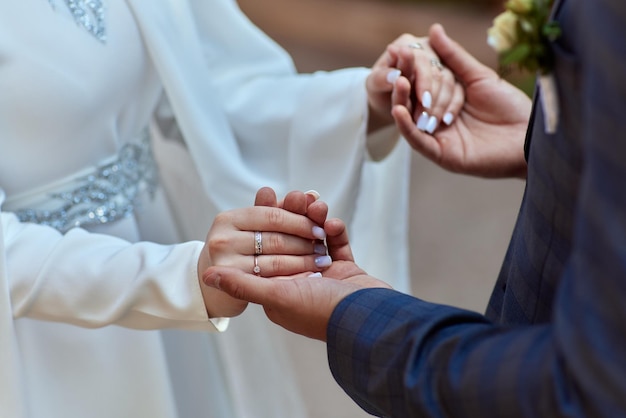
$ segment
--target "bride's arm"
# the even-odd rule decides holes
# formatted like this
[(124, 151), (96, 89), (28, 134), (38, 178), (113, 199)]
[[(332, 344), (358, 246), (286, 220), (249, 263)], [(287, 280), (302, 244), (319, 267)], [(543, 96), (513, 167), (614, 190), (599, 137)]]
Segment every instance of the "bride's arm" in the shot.
[[(9, 286), (13, 318), (26, 317), (43, 320), (62, 322), (92, 328), (115, 324), (132, 328), (147, 329), (171, 327), (208, 330), (214, 328), (209, 320), (198, 281), (197, 261), (202, 249), (201, 241), (172, 246), (167, 246), (144, 242), (133, 244), (111, 236), (89, 233), (80, 229), (74, 229), (63, 235), (51, 228), (34, 224), (20, 223), (14, 214), (3, 212), (1, 216), (1, 230), (4, 249), (0, 255), (5, 267), (0, 273)], [(214, 324), (216, 328), (223, 328), (226, 322), (217, 320)]]
[[(131, 243), (115, 237), (91, 233), (76, 227), (63, 235), (51, 227), (21, 222), (12, 213), (2, 212), (0, 228), (3, 250), (0, 254), (1, 276), (8, 283), (12, 316), (68, 323), (84, 327), (100, 327), (112, 324), (133, 328), (147, 329), (172, 327), (198, 330), (224, 329), (227, 322), (219, 317), (238, 316), (245, 308), (247, 303), (205, 286), (199, 280), (206, 269), (214, 265), (232, 266), (249, 272), (258, 265), (264, 275), (291, 274), (303, 271), (318, 271), (326, 266), (326, 260), (313, 243), (316, 238), (316, 224), (305, 216), (274, 207), (250, 207), (223, 212), (215, 218), (204, 243), (195, 241), (174, 245), (163, 245), (147, 242)], [(266, 240), (258, 257), (255, 253), (256, 231), (261, 231)], [(274, 193), (268, 189), (259, 193)]]

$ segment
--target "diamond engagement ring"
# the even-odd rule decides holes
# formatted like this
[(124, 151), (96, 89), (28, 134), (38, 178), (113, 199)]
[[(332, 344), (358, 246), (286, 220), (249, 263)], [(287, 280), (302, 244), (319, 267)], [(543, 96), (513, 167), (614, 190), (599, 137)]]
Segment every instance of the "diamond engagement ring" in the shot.
[(259, 231), (255, 231), (254, 235), (255, 245), (255, 255), (261, 255), (263, 251), (262, 244), (262, 233)]
[(258, 276), (260, 275), (261, 270), (259, 265), (258, 264), (258, 257), (256, 254), (254, 257), (254, 264), (253, 273)]

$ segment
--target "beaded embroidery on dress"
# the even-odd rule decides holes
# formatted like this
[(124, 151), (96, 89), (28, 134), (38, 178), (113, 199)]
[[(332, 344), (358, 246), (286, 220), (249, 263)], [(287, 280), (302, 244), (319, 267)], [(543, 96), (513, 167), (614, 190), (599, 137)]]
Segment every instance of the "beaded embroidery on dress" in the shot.
[[(106, 31), (104, 5), (101, 0), (59, 0), (65, 4), (69, 10), (76, 23), (86, 30), (102, 43), (106, 43)], [(52, 8), (56, 10), (56, 0), (48, 0)]]
[(74, 227), (83, 227), (114, 222), (132, 214), (140, 204), (140, 196), (145, 193), (152, 197), (158, 185), (158, 174), (151, 147), (150, 139), (146, 129), (140, 142), (135, 144), (131, 143), (124, 145), (114, 159), (95, 168), (91, 171), (58, 186), (57, 190), (45, 193), (41, 196), (43, 204), (55, 209), (18, 208), (13, 210), (20, 221), (40, 224), (50, 226), (63, 233)]

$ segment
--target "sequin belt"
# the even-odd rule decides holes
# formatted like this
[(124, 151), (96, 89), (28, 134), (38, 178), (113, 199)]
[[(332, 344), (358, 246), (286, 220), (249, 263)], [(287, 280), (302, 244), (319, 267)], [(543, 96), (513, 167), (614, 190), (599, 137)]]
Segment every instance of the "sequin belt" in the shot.
[(128, 216), (134, 212), (139, 204), (139, 198), (144, 193), (153, 194), (158, 184), (157, 170), (150, 145), (147, 129), (140, 142), (125, 144), (117, 154), (101, 164), (34, 191), (7, 198), (3, 209), (14, 212), (22, 222), (31, 222), (53, 227), (61, 232), (65, 232), (74, 227), (82, 227), (113, 222)]

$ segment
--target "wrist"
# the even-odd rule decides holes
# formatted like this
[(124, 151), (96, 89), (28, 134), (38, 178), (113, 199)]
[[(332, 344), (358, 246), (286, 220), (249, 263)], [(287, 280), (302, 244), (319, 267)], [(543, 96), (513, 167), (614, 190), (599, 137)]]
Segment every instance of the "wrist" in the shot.
[(379, 130), (390, 126), (394, 124), (393, 118), (390, 112), (384, 113), (377, 110), (368, 103), (368, 112), (367, 135), (371, 134)]

